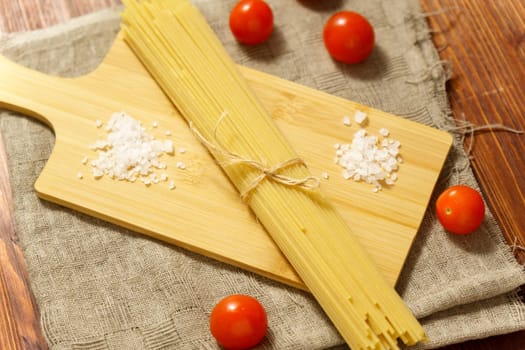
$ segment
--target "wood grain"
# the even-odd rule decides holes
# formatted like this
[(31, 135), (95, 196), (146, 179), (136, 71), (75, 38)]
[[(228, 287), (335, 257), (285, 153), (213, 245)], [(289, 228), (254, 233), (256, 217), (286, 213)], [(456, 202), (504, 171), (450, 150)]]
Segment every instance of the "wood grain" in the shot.
[[(437, 48), (441, 48), (441, 58), (452, 63), (453, 75), (448, 85), (448, 95), (455, 119), (466, 120), (476, 125), (501, 124), (519, 130), (525, 130), (525, 104), (523, 100), (525, 75), (525, 2), (508, 0), (503, 1), (465, 0), (421, 0), (422, 6), (429, 15), (429, 23), (434, 32), (433, 38)], [(525, 218), (523, 214), (525, 207), (525, 135), (506, 132), (479, 132), (473, 137), (467, 137), (465, 144), (467, 149), (472, 148), (472, 166), (490, 208), (499, 223), (508, 242), (514, 246), (514, 252), (519, 262), (525, 264)], [(525, 331), (473, 341), (444, 348), (448, 350), (458, 350), (525, 349)]]
[[(430, 25), (435, 29), (434, 39), (437, 47), (443, 47), (441, 54), (442, 58), (451, 62), (453, 66), (453, 77), (448, 86), (450, 101), (456, 120), (464, 119), (478, 126), (493, 124), (501, 124), (517, 130), (525, 130), (525, 105), (523, 101), (525, 74), (525, 1), (470, 1), (434, 0), (423, 2), (425, 10), (430, 13), (445, 8), (445, 12), (429, 16)], [(525, 135), (506, 132), (481, 132), (466, 139), (466, 147), (472, 147), (472, 164), (478, 179), (487, 198), (491, 209), (495, 214), (509, 242), (525, 246), (525, 218), (523, 214), (525, 195)], [(525, 262), (525, 250), (516, 249), (516, 254), (521, 262)]]
[(2, 12), (0, 18), (0, 30), (7, 32), (15, 32), (33, 30), (48, 27), (78, 16), (121, 4), (120, 0), (16, 0), (1, 0)]
[[(40, 327), (38, 307), (32, 295), (23, 255), (19, 246), (11, 210), (12, 204), (11, 190), (8, 178), (8, 171), (6, 154), (2, 146), (0, 150), (0, 258), (0, 349), (43, 349), (47, 347)], [(3, 140), (0, 134), (0, 141), (3, 146)]]
[[(525, 128), (525, 104), (523, 100), (523, 93), (525, 46), (524, 2), (511, 0), (492, 1), (478, 0), (420, 0), (424, 10), (430, 13), (439, 12), (429, 17), (429, 22), (434, 32), (434, 39), (437, 46), (443, 48), (441, 52), (442, 57), (454, 63), (454, 76), (448, 87), (451, 105), (455, 116), (478, 124), (501, 123), (521, 129)], [(476, 135), (472, 152), (474, 169), (488, 202), (509, 242), (525, 247), (525, 217), (522, 213), (524, 208), (525, 170), (523, 136), (504, 133), (484, 133)], [(0, 0), (0, 29), (9, 32), (37, 29), (101, 8), (118, 4), (119, 0), (97, 1), (54, 0)], [(447, 347), (441, 350), (525, 350), (525, 331), (511, 334), (473, 341)], [(10, 326), (4, 326), (0, 335), (6, 350), (37, 347), (20, 347), (20, 337), (31, 331), (21, 325), (19, 334), (13, 324), (25, 324), (11, 313)], [(516, 246), (515, 253), (521, 262), (525, 262), (525, 251)], [(0, 303), (11, 303), (4, 293), (0, 293)]]

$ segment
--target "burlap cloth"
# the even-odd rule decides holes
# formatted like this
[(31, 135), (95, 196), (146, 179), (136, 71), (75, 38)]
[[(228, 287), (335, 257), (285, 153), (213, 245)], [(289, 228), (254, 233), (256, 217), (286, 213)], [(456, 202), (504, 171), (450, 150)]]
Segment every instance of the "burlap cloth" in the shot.
[[(226, 294), (243, 293), (257, 297), (268, 310), (270, 331), (260, 349), (318, 349), (342, 345), (342, 340), (313, 298), (309, 294), (139, 235), (38, 199), (32, 187), (53, 147), (53, 133), (40, 123), (11, 112), (2, 111), (0, 122), (7, 149), (15, 202), (15, 213), (21, 245), (27, 261), (31, 282), (41, 313), (41, 323), (50, 347), (56, 349), (217, 349), (208, 331), (209, 313), (214, 304)], [(446, 76), (429, 36), (427, 24), (417, 0), (323, 1), (269, 1), (275, 11), (276, 31), (268, 43), (252, 48), (242, 48), (236, 44), (227, 27), (227, 16), (235, 1), (199, 0), (195, 1), (233, 57), (239, 63), (435, 127), (449, 129), (454, 125), (448, 108), (445, 88)], [(525, 282), (523, 267), (517, 264), (490, 212), (479, 232), (468, 237), (452, 237), (444, 232), (429, 209), (397, 286), (398, 290), (427, 330), (431, 347), (525, 329), (525, 306), (515, 289)], [(79, 18), (60, 26), (40, 31), (3, 36), (0, 43), (1, 52), (16, 61), (41, 71), (66, 76), (77, 76), (93, 70), (105, 55), (119, 27), (118, 8)], [(325, 21), (337, 9), (352, 8), (366, 15), (375, 26), (378, 47), (367, 63), (354, 67), (335, 64), (326, 54), (319, 34)], [(477, 186), (464, 153), (456, 142), (435, 193), (452, 184), (461, 183)]]

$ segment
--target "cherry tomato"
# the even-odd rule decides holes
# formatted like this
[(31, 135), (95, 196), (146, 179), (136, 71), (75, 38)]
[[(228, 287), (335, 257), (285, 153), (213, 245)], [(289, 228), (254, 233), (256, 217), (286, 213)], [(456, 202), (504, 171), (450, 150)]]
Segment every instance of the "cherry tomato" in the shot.
[(353, 64), (361, 62), (367, 58), (371, 53), (374, 47), (375, 41), (375, 36), (373, 28), (369, 21), (364, 17), (356, 12), (348, 11), (341, 11), (334, 14), (326, 23), (323, 32), (323, 38), (325, 46), (328, 51), (333, 58), (338, 61), (349, 64)]
[(436, 212), (439, 220), (445, 229), (450, 232), (456, 234), (469, 234), (476, 230), (481, 224), (485, 215), (485, 206), (482, 198), (479, 192), (472, 188), (464, 185), (457, 185), (447, 188), (438, 198), (436, 204)]
[(235, 38), (240, 42), (244, 44), (251, 45), (259, 44), (263, 42), (269, 37), (273, 30), (273, 12), (267, 3), (261, 0), (241, 0), (235, 5), (230, 14), (229, 23), (230, 29)]
[(250, 296), (244, 295), (231, 295), (218, 302), (212, 311), (210, 318), (210, 331), (220, 345), (229, 350), (241, 350), (248, 349), (256, 345), (265, 337), (267, 330), (267, 316), (265, 310), (258, 300)]

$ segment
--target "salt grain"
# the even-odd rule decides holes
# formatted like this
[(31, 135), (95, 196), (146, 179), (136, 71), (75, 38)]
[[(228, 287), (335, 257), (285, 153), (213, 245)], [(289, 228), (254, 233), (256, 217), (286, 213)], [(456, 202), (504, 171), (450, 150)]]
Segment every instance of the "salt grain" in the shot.
[(379, 130), (379, 134), (385, 137), (388, 137), (390, 133), (388, 129), (384, 128), (382, 128)]
[(352, 125), (351, 124), (351, 122), (350, 117), (346, 116), (344, 116), (342, 120), (343, 125), (348, 126)]
[(367, 114), (364, 112), (358, 110), (358, 111), (355, 112), (354, 117), (355, 122), (360, 125), (364, 123), (365, 122), (367, 118)]
[(163, 148), (162, 150), (167, 154), (172, 154), (174, 153), (174, 149), (173, 142), (170, 140), (165, 140), (163, 144)]
[(97, 179), (103, 177), (104, 173), (104, 172), (99, 169), (96, 168), (92, 170), (93, 176), (93, 177)]
[(155, 174), (154, 173), (151, 177), (151, 179), (152, 183), (157, 184), (160, 182), (160, 181), (157, 175)]

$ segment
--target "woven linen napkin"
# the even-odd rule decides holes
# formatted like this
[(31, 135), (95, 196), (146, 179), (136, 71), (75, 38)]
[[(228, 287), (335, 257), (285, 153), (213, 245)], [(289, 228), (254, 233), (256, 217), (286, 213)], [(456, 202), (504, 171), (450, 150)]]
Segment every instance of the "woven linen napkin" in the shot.
[[(10, 111), (0, 111), (0, 127), (6, 143), (20, 243), (26, 258), (32, 287), (41, 312), (41, 322), (50, 349), (218, 349), (208, 330), (209, 313), (216, 302), (226, 294), (241, 293), (253, 295), (265, 305), (269, 319), (269, 334), (259, 349), (319, 349), (344, 346), (341, 338), (311, 295), (264, 278), (137, 234), (37, 198), (33, 186), (53, 148), (54, 134), (41, 123)], [(441, 129), (450, 130), (454, 125), (448, 107), (445, 86), (447, 74), (438, 63), (439, 58), (429, 36), (426, 21), (417, 0), (329, 1), (269, 1), (275, 12), (275, 31), (268, 42), (254, 47), (239, 47), (229, 32), (226, 19), (235, 1), (194, 0), (236, 62), (263, 71)], [(453, 237), (445, 233), (429, 208), (396, 288), (427, 331), (430, 341), (420, 348), (434, 348), (452, 343), (525, 329), (525, 305), (516, 290), (525, 280), (523, 269), (515, 260), (490, 212), (480, 230), (473, 236)], [(3, 35), (0, 40), (0, 52), (23, 65), (51, 74), (76, 77), (91, 71), (99, 64), (108, 50), (119, 28), (118, 8), (82, 17), (52, 28), (34, 32)], [(328, 57), (320, 36), (321, 28), (329, 16), (339, 9), (354, 9), (368, 17), (376, 29), (377, 47), (365, 64), (347, 66), (336, 63)], [(451, 184), (462, 183), (477, 187), (458, 136), (436, 189), (436, 194)]]

